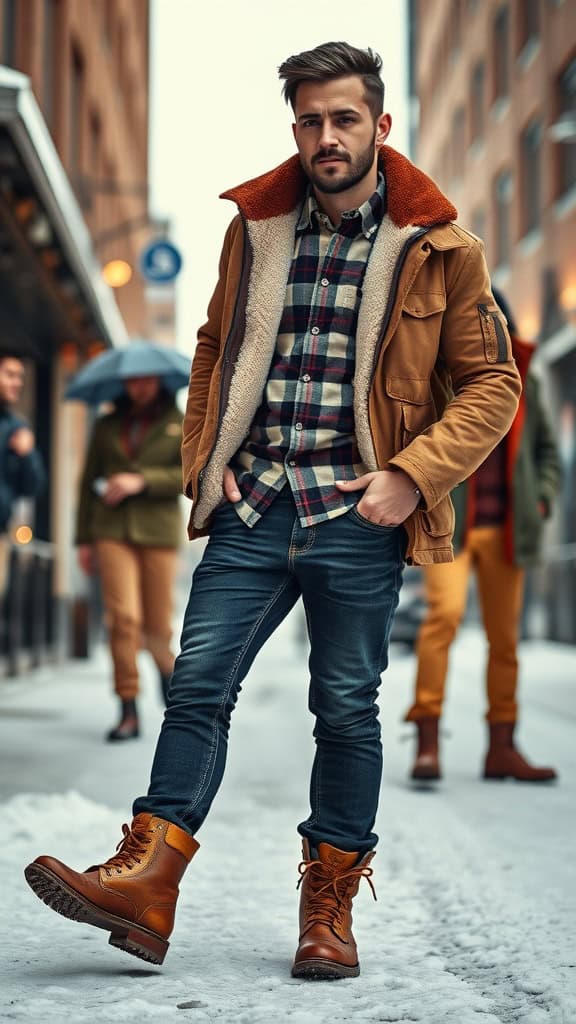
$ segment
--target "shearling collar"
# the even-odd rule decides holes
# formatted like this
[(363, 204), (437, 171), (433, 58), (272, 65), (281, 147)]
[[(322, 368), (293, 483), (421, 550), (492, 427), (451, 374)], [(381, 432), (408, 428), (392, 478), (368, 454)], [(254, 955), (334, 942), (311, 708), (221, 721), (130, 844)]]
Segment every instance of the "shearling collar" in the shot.
[[(401, 154), (387, 145), (380, 148), (379, 156), (386, 182), (388, 215), (397, 227), (402, 228), (411, 225), (426, 227), (455, 220), (458, 212), (429, 177)], [(221, 198), (229, 199), (236, 203), (244, 216), (252, 222), (288, 214), (301, 204), (305, 196), (308, 182), (297, 154), (276, 168), (221, 194)]]

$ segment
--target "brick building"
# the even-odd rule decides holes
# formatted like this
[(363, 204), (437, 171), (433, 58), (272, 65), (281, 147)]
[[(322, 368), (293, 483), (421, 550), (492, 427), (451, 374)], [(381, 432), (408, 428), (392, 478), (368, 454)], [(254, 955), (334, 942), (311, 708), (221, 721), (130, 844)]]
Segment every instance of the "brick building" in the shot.
[(28, 384), (23, 406), (31, 420), (49, 470), (50, 486), (33, 510), (23, 509), (22, 516), (30, 516), (35, 540), (24, 548), (13, 545), (12, 583), (0, 637), (0, 656), (10, 672), (48, 656), (70, 653), (77, 641), (78, 594), (85, 585), (78, 575), (73, 554), (73, 525), (77, 482), (89, 423), (85, 407), (61, 401), (68, 379), (91, 354), (107, 347), (125, 344), (131, 334), (147, 334), (148, 310), (144, 283), (137, 272), (123, 288), (112, 291), (104, 281), (101, 268), (109, 259), (120, 258), (136, 268), (140, 249), (150, 236), (147, 177), (148, 165), (149, 26), (148, 0), (0, 0), (0, 346), (20, 351), (28, 361)]
[(495, 284), (507, 295), (523, 336), (539, 344), (535, 361), (542, 371), (551, 414), (555, 418), (565, 469), (564, 489), (546, 553), (547, 632), (553, 639), (576, 640), (576, 244), (576, 3), (561, 0), (411, 0), (410, 11), (410, 77), (413, 121), (411, 130), (414, 160), (435, 179), (458, 208), (460, 223), (484, 239), (488, 263)]

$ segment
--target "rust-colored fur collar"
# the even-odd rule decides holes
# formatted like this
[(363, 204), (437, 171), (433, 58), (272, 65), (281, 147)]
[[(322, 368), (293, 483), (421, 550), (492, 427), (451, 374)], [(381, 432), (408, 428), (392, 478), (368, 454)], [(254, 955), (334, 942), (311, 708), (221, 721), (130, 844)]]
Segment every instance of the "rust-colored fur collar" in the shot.
[[(387, 209), (391, 219), (400, 228), (410, 225), (427, 227), (456, 220), (457, 211), (431, 179), (401, 154), (388, 146), (382, 146), (379, 154), (386, 181)], [(223, 193), (220, 197), (233, 200), (248, 220), (262, 220), (287, 214), (296, 208), (303, 199), (307, 185), (307, 180), (301, 166), (299, 156), (295, 155), (269, 172)]]

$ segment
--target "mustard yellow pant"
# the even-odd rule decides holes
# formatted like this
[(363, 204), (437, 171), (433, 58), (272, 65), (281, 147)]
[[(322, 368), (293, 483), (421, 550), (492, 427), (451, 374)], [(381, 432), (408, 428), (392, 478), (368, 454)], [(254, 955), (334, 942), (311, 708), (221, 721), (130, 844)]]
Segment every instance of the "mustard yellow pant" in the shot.
[(176, 551), (171, 548), (147, 547), (106, 540), (97, 541), (98, 563), (114, 670), (115, 690), (122, 699), (130, 699), (138, 695), (139, 685), (137, 658), (138, 650), (143, 646), (149, 650), (160, 672), (169, 676), (173, 670), (174, 658), (171, 648), (173, 604), (173, 587), (176, 564)]
[(469, 531), (466, 546), (453, 563), (428, 565), (424, 569), (425, 588), (428, 611), (420, 630), (417, 645), (417, 670), (414, 702), (405, 719), (414, 721), (426, 716), (441, 717), (447, 675), (449, 650), (465, 611), (470, 574), (475, 570), (483, 622), (489, 647), (486, 675), (487, 701), (487, 721), (492, 722), (516, 722), (517, 710), (516, 695), (518, 672), (517, 645), (523, 593), (524, 571), (507, 563), (504, 557), (504, 532), (502, 527), (478, 527)]

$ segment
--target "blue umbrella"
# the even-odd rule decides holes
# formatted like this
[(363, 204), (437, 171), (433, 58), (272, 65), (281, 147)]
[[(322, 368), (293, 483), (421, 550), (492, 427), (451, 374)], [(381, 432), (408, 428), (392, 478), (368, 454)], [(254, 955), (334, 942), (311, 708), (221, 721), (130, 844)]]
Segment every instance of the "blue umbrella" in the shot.
[(124, 390), (123, 382), (127, 379), (137, 377), (158, 376), (166, 390), (172, 393), (188, 385), (190, 375), (191, 363), (189, 357), (176, 350), (143, 340), (135, 340), (124, 348), (106, 351), (89, 362), (75, 377), (70, 383), (65, 393), (65, 398), (83, 401), (89, 404), (97, 404), (118, 399)]

